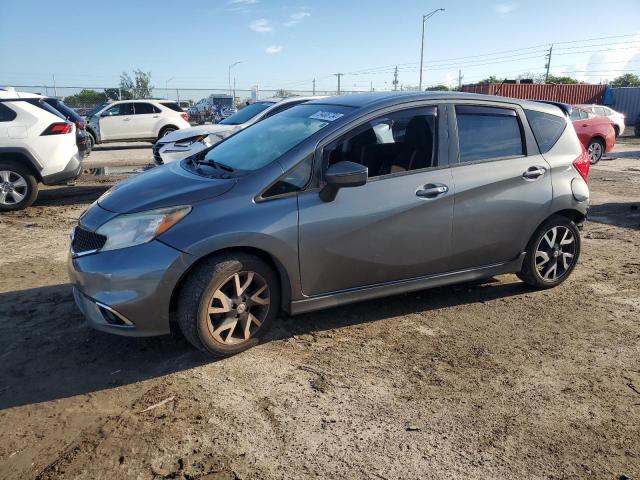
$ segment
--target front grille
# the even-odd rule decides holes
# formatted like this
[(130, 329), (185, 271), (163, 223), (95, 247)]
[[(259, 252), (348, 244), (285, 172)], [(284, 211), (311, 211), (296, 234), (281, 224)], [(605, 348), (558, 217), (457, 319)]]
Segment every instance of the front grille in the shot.
[(73, 253), (80, 254), (86, 252), (98, 250), (103, 247), (108, 237), (86, 230), (78, 225), (75, 230), (72, 245)]
[(159, 151), (162, 146), (163, 145), (158, 142), (156, 142), (153, 146), (153, 157), (154, 163), (158, 165), (162, 165), (163, 161), (159, 153)]

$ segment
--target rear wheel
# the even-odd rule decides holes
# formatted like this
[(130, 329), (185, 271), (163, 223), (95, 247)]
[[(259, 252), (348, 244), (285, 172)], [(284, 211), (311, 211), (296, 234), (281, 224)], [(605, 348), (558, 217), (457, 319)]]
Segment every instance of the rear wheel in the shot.
[(178, 302), (178, 323), (183, 334), (193, 345), (215, 356), (226, 356), (238, 353), (259, 343), (279, 311), (280, 288), (277, 276), (267, 264), (255, 256), (243, 254), (215, 256), (199, 266), (191, 273), (182, 290)]
[(37, 197), (38, 191), (38, 182), (29, 170), (24, 166), (10, 162), (0, 162), (0, 211), (12, 211), (24, 209), (31, 205)]
[(603, 155), (605, 150), (605, 146), (603, 141), (599, 139), (592, 139), (587, 145), (586, 149), (589, 156), (590, 162), (591, 164), (595, 164), (599, 162)]
[(574, 222), (565, 217), (555, 215), (542, 224), (529, 242), (521, 271), (517, 274), (520, 279), (532, 286), (543, 289), (555, 287), (567, 279), (575, 267), (579, 257), (581, 245), (579, 231)]
[(177, 128), (172, 126), (168, 126), (166, 127), (165, 127), (160, 131), (158, 136), (158, 140), (167, 135), (177, 130)]

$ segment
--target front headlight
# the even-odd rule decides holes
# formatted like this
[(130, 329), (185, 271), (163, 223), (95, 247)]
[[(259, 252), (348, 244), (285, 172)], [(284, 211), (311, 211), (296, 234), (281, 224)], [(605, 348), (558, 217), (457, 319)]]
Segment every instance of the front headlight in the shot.
[(173, 144), (178, 147), (188, 147), (192, 145), (197, 142), (203, 142), (209, 136), (206, 134), (196, 136), (187, 138), (176, 142)]
[(105, 236), (107, 239), (101, 251), (120, 249), (146, 243), (154, 239), (171, 228), (191, 211), (191, 206), (178, 206), (131, 214), (125, 214), (117, 216), (100, 227), (95, 233)]

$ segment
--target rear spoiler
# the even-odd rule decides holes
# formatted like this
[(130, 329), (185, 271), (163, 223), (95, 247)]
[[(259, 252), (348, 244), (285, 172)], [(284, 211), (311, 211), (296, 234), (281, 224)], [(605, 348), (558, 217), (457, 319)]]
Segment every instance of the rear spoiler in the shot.
[(542, 100), (531, 100), (535, 102), (548, 104), (556, 106), (562, 110), (567, 116), (570, 116), (574, 108), (570, 105), (565, 103), (552, 101)]

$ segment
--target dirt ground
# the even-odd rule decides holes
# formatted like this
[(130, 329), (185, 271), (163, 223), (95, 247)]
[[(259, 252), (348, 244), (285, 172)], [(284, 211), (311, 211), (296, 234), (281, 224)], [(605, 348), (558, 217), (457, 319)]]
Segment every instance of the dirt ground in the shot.
[[(640, 140), (625, 138), (612, 156), (591, 169), (592, 208), (583, 232), (583, 251), (578, 268), (568, 281), (552, 291), (532, 291), (508, 274), (486, 282), (413, 293), (280, 320), (265, 344), (232, 358), (214, 362), (178, 338), (127, 339), (96, 332), (87, 326), (73, 303), (66, 273), (68, 234), (81, 212), (115, 181), (85, 178), (76, 186), (43, 190), (36, 205), (26, 211), (0, 215), (0, 478), (15, 479), (150, 479), (413, 478), (640, 479), (640, 157)], [(96, 162), (129, 158), (129, 149), (104, 148), (89, 157)], [(150, 146), (138, 145), (134, 156), (141, 165), (151, 158)]]

